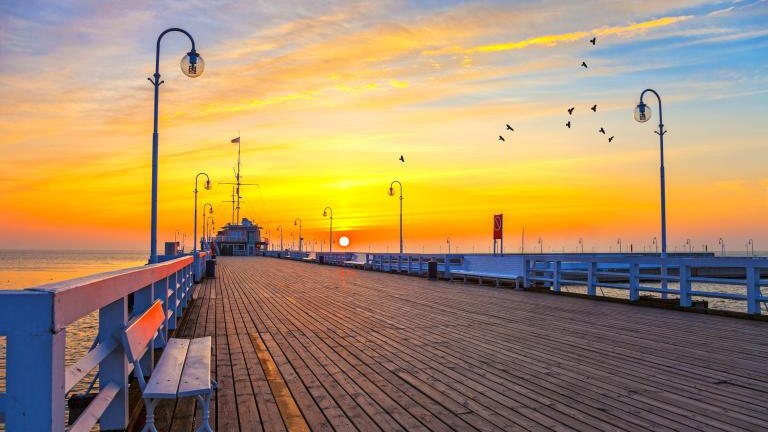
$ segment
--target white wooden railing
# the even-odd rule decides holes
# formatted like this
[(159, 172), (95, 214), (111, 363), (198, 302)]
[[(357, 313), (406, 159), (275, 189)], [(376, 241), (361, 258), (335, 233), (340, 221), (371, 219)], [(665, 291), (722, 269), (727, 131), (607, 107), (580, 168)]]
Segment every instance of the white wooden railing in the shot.
[[(174, 329), (191, 297), (195, 261), (192, 256), (185, 256), (161, 263), (89, 276), (23, 290), (0, 291), (0, 336), (6, 336), (6, 391), (0, 395), (0, 419), (8, 431), (65, 431), (65, 395), (91, 371), (98, 367), (99, 392), (69, 431), (89, 431), (98, 421), (102, 430), (122, 430), (128, 426), (128, 376), (132, 369), (120, 342), (120, 333), (129, 320), (128, 297), (133, 296), (132, 317), (142, 313), (158, 298), (163, 302), (166, 314), (165, 325), (154, 342), (154, 348), (162, 347), (169, 331)], [(65, 350), (67, 326), (97, 310), (99, 315), (99, 330), (97, 340), (90, 351), (73, 365), (65, 368)], [(143, 362), (149, 372), (153, 363), (153, 350), (149, 350)], [(202, 255), (196, 265), (204, 265), (207, 255)]]
[[(524, 255), (525, 285), (529, 286), (535, 283), (544, 284), (557, 293), (565, 285), (577, 285), (586, 286), (586, 295), (595, 296), (598, 288), (609, 288), (628, 291), (629, 300), (638, 301), (642, 292), (658, 293), (664, 299), (670, 294), (678, 296), (680, 307), (692, 307), (692, 297), (717, 298), (746, 302), (747, 314), (761, 314), (761, 305), (768, 301), (768, 297), (762, 293), (761, 287), (768, 285), (768, 279), (763, 279), (768, 273), (768, 258), (739, 258), (706, 256), (688, 257), (673, 256), (665, 258), (657, 256), (566, 254)], [(741, 292), (710, 291), (692, 288), (692, 284), (716, 284), (741, 287)], [(650, 287), (649, 283), (660, 285)], [(703, 277), (701, 273), (711, 273)]]

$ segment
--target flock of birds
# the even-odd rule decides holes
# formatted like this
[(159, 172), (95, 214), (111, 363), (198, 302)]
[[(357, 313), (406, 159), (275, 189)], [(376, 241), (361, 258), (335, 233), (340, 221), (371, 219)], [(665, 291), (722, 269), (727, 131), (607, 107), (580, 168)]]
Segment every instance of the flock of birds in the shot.
[[(567, 109), (568, 115), (572, 117), (575, 110), (576, 110), (576, 106), (574, 106)], [(514, 132), (515, 130), (511, 125), (507, 123), (505, 131)], [(565, 126), (569, 129), (573, 126), (570, 118), (565, 122)], [(596, 103), (588, 109), (596, 113), (598, 107)], [(605, 135), (607, 135), (606, 131), (604, 127), (600, 127), (598, 133)], [(588, 41), (594, 46), (596, 45), (597, 37), (594, 37)], [(582, 61), (580, 66), (586, 69), (588, 69), (587, 61)], [(498, 140), (503, 142), (507, 141), (503, 135), (499, 135)], [(607, 138), (608, 142), (610, 143), (614, 140), (615, 136), (613, 135)], [(399, 160), (403, 163), (405, 163), (405, 159), (403, 155), (400, 155)]]
[[(567, 111), (569, 116), (573, 116), (576, 107), (571, 107), (567, 109)], [(514, 132), (514, 128), (510, 124), (506, 124), (506, 131)], [(570, 129), (572, 125), (570, 118), (565, 122), (565, 126)], [(588, 41), (594, 46), (596, 45), (597, 37), (594, 37)], [(598, 133), (605, 135), (607, 135), (604, 127), (600, 127)], [(596, 113), (597, 111), (597, 104), (595, 104), (588, 109)], [(582, 60), (581, 67), (588, 69), (587, 62)], [(503, 142), (507, 141), (503, 135), (499, 135), (498, 140)], [(608, 137), (608, 142), (610, 143), (614, 140), (615, 136)]]

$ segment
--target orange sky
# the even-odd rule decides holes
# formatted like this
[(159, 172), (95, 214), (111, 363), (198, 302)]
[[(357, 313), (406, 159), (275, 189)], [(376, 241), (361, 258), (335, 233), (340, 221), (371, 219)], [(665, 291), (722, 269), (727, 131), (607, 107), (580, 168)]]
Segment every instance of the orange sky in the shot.
[[(163, 41), (160, 134), (160, 241), (172, 240), (176, 228), (192, 236), (194, 174), (207, 171), (216, 187), (200, 193), (200, 203), (213, 202), (217, 226), (230, 221), (229, 193), (235, 161), (237, 148), (228, 141), (241, 133), (244, 181), (260, 185), (245, 189), (241, 213), (275, 233), (277, 225), (286, 227), (284, 243), (289, 241), (294, 218), (303, 218), (305, 239), (327, 239), (326, 205), (333, 207), (335, 232), (351, 237), (351, 250), (397, 250), (398, 201), (386, 194), (392, 179), (404, 183), (406, 251), (445, 250), (446, 236), (463, 252), (489, 250), (493, 213), (505, 213), (506, 250), (518, 250), (523, 226), (529, 251), (541, 236), (545, 250), (575, 250), (581, 236), (587, 250), (616, 248), (617, 238), (641, 251), (659, 231), (657, 106), (652, 121), (641, 125), (631, 119), (641, 89), (655, 87), (665, 100), (669, 250), (680, 249), (689, 237), (697, 250), (724, 237), (730, 250), (741, 250), (749, 237), (758, 247), (768, 244), (765, 227), (768, 218), (767, 127), (768, 58), (754, 54), (767, 51), (766, 2), (752, 1), (730, 9), (713, 2), (695, 1), (631, 3), (594, 1), (593, 7), (584, 9), (553, 2), (488, 4), (415, 2), (337, 3), (259, 9), (249, 3), (205, 7), (173, 4), (162, 17), (148, 2), (129, 6), (105, 1), (92, 9), (12, 10), (2, 15), (0, 29), (0, 148), (2, 152), (0, 248), (148, 249), (152, 112), (152, 87), (146, 80), (153, 70), (155, 36), (167, 26), (181, 26), (192, 33), (207, 64), (203, 76), (193, 80), (182, 76), (177, 63), (189, 44), (180, 34), (170, 35)], [(616, 139), (611, 143), (596, 131), (602, 126)], [(512, 124), (516, 132), (504, 132), (505, 123)], [(594, 48), (586, 40), (598, 36)], [(587, 109), (597, 102), (597, 114)], [(565, 110), (577, 106), (572, 117)]]

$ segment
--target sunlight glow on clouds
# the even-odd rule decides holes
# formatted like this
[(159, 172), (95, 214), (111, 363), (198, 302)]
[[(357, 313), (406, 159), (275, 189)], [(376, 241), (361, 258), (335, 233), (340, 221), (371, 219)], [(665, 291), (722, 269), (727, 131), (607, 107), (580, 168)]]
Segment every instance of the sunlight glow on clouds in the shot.
[[(206, 73), (195, 81), (184, 78), (177, 64), (189, 41), (176, 35), (163, 41), (160, 65), (164, 81), (160, 96), (160, 240), (171, 238), (176, 228), (191, 234), (192, 181), (196, 172), (208, 171), (216, 186), (199, 197), (214, 204), (218, 226), (230, 220), (229, 185), (237, 150), (228, 141), (240, 132), (243, 138), (243, 175), (260, 187), (247, 190), (243, 214), (270, 228), (302, 216), (308, 240), (326, 231), (321, 208), (331, 204), (340, 230), (355, 230), (355, 245), (396, 246), (397, 204), (385, 194), (391, 179), (404, 182), (406, 249), (430, 248), (450, 234), (458, 246), (487, 243), (489, 214), (505, 212), (511, 231), (521, 227), (552, 244), (575, 245), (579, 236), (605, 247), (618, 235), (644, 242), (658, 231), (658, 147), (651, 125), (638, 125), (631, 116), (640, 91), (650, 86), (662, 92), (668, 135), (667, 163), (670, 239), (683, 238), (751, 237), (768, 246), (763, 223), (768, 216), (763, 162), (767, 160), (768, 70), (767, 2), (759, 1), (728, 2), (703, 0), (626, 2), (591, 0), (585, 3), (552, 1), (438, 4), (391, 2), (196, 3), (165, 1), (163, 14), (152, 5), (107, 1), (54, 5), (0, 4), (0, 150), (3, 154), (0, 192), (7, 204), (0, 225), (0, 247), (145, 248), (148, 241), (152, 90), (145, 79), (154, 70), (154, 38), (164, 29), (175, 25), (191, 31), (206, 62)], [(617, 138), (610, 146), (596, 131), (602, 126)], [(504, 132), (506, 122), (515, 126), (515, 133)], [(589, 71), (577, 66), (586, 59)], [(576, 106), (572, 118), (564, 110)], [(587, 109), (598, 102), (597, 114)], [(586, 41), (597, 35), (595, 47)]]

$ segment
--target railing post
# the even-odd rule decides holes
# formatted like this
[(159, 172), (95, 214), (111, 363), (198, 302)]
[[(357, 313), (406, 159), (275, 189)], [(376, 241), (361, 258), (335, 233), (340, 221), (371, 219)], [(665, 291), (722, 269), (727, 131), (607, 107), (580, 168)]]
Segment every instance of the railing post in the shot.
[(168, 305), (167, 278), (163, 278), (153, 283), (153, 295), (154, 299), (159, 299), (163, 303), (164, 317), (164, 324), (160, 341), (156, 337), (154, 343), (156, 348), (160, 348), (165, 347), (165, 342), (168, 338), (168, 325), (169, 325), (167, 317)]
[(63, 432), (65, 428), (65, 393), (64, 389), (66, 332), (64, 328), (56, 331), (52, 328), (53, 296), (49, 293), (26, 292), (13, 293), (4, 299), (0, 309), (3, 317), (18, 316), (24, 318), (16, 323), (0, 323), (6, 335), (6, 375), (5, 426), (7, 431), (48, 431)]
[(681, 307), (691, 307), (691, 297), (690, 293), (691, 289), (690, 279), (691, 271), (691, 267), (686, 264), (681, 264), (679, 272), (679, 303)]
[[(144, 312), (152, 305), (154, 298), (153, 285), (151, 284), (146, 287), (134, 293), (134, 297), (133, 316), (137, 316)], [(146, 376), (150, 376), (154, 363), (154, 342), (150, 341), (150, 347), (141, 360), (141, 367), (143, 372)]]
[(558, 259), (552, 263), (553, 266), (552, 275), (553, 283), (552, 281), (553, 292), (560, 292), (561, 289), (560, 284), (560, 279), (561, 263)]
[(588, 281), (587, 294), (590, 296), (596, 296), (597, 272), (597, 263), (593, 261), (589, 263), (588, 274)]
[(747, 306), (747, 314), (760, 314), (760, 303), (759, 299), (760, 295), (760, 269), (753, 266), (745, 267), (746, 273)]
[(530, 261), (524, 256), (522, 256), (523, 274), (523, 288), (529, 288), (529, 279), (530, 265)]
[(168, 309), (173, 312), (173, 313), (168, 322), (168, 330), (175, 330), (178, 317), (177, 300), (180, 293), (180, 286), (186, 282), (188, 272), (184, 268), (179, 271), (171, 275), (166, 278), (166, 286), (170, 288), (168, 299)]
[(639, 263), (631, 263), (630, 266), (629, 292), (629, 301), (639, 301), (639, 287), (640, 283), (639, 268)]
[[(104, 388), (110, 382), (117, 384), (121, 389), (101, 416), (100, 423), (100, 430), (125, 430), (128, 425), (128, 361), (121, 343), (114, 351), (101, 361), (98, 374), (100, 388)], [(120, 338), (120, 332), (124, 329), (128, 319), (127, 302), (125, 297), (99, 309), (99, 338), (102, 343), (112, 338)]]

